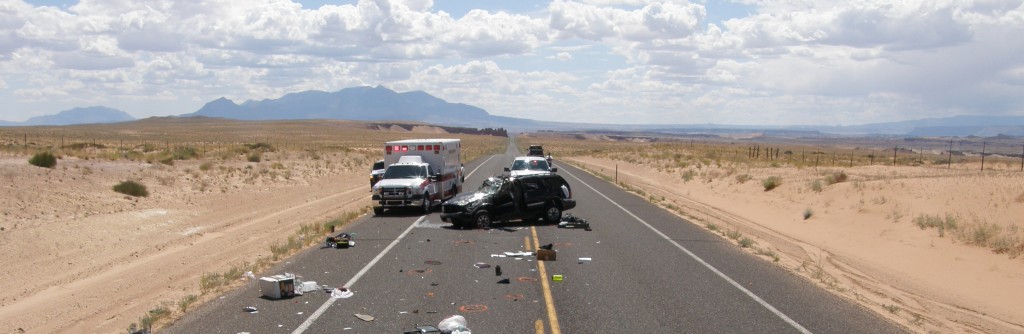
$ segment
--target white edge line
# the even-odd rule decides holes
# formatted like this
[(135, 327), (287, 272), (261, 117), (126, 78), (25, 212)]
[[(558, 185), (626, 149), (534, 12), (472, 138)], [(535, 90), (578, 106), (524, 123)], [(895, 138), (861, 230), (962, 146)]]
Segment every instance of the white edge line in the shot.
[[(345, 284), (345, 287), (351, 288), (360, 278), (380, 260), (396, 245), (418, 224), (426, 218), (426, 215), (423, 215), (412, 224), (400, 235), (393, 241), (380, 253)], [(328, 309), (338, 298), (329, 297), (327, 301), (312, 314), (298, 327), (291, 334), (298, 334), (302, 333)]]
[(678, 248), (684, 252), (692, 258), (741, 291), (770, 311), (778, 317), (802, 333), (811, 334), (811, 332), (783, 313), (729, 277), (707, 262), (654, 227), (619, 204), (566, 170), (565, 172), (569, 175), (607, 200), (617, 207)]
[(475, 168), (468, 174), (466, 176), (467, 178), (473, 174), (480, 168), (486, 164), (487, 162), (495, 157), (495, 155), (492, 155), (486, 160), (480, 164)]

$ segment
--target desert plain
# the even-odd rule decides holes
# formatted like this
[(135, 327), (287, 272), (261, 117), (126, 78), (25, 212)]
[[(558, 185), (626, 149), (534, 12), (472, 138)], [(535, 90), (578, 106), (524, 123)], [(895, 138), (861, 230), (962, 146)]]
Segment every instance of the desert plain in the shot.
[[(433, 137), (461, 137), (466, 161), (501, 151), (508, 138), (454, 133), (440, 127), (349, 122), (250, 122), (166, 119), (100, 126), (0, 128), (0, 253), (0, 277), (9, 284), (0, 293), (0, 333), (110, 333), (152, 325), (156, 329), (244, 281), (247, 270), (257, 274), (301, 248), (319, 244), (327, 230), (368, 213), (368, 168), (382, 153), (379, 146), (386, 140)], [(941, 165), (941, 155), (912, 164), (889, 165), (882, 160), (853, 164), (798, 161), (792, 151), (781, 158), (749, 158), (748, 146), (680, 141), (648, 142), (598, 136), (542, 134), (520, 134), (517, 144), (543, 143), (559, 164), (572, 164), (604, 178), (702, 226), (756, 255), (884, 316), (914, 332), (1014, 333), (1024, 331), (1024, 230), (1024, 176), (1012, 158), (990, 160), (989, 169), (982, 172), (974, 159), (958, 158), (955, 164)], [(147, 186), (148, 196), (132, 196), (112, 191), (113, 186), (127, 179)], [(59, 157), (53, 169), (34, 166), (27, 161), (44, 150)]]

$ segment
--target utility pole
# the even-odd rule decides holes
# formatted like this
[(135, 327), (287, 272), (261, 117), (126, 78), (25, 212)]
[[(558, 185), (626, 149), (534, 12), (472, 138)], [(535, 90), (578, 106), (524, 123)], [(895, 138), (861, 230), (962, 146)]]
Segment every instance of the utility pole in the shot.
[(897, 154), (898, 146), (895, 146), (894, 149), (894, 155), (893, 162), (893, 166), (896, 166), (897, 164)]

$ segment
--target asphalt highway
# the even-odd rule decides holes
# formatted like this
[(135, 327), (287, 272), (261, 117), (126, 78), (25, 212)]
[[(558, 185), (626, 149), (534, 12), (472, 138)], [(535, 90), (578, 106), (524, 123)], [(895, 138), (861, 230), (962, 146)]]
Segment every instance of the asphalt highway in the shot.
[[(334, 298), (320, 290), (285, 300), (264, 299), (254, 281), (194, 310), (161, 333), (402, 333), (423, 325), (434, 325), (450, 315), (463, 315), (474, 333), (903, 333), (908, 331), (855, 304), (843, 300), (768, 261), (749, 254), (709, 232), (593, 176), (556, 160), (557, 172), (569, 182), (578, 207), (567, 212), (587, 219), (593, 230), (565, 229), (541, 223), (508, 222), (487, 230), (460, 230), (442, 222), (437, 211), (427, 215), (389, 210), (382, 216), (367, 215), (344, 228), (355, 235), (356, 247), (345, 249), (315, 248), (304, 250), (266, 274), (293, 273), (319, 285), (346, 286), (355, 293), (349, 298)], [(472, 191), (491, 175), (500, 173), (518, 153), (511, 141), (507, 152), (466, 163), (467, 177), (463, 192)], [(530, 252), (548, 243), (557, 251), (557, 261), (537, 261), (532, 257), (494, 257), (505, 252)], [(356, 314), (374, 317), (372, 321), (361, 320)], [(252, 305), (258, 312), (242, 311)], [(554, 274), (563, 276), (561, 281), (552, 280)], [(477, 262), (491, 267), (478, 269)]]

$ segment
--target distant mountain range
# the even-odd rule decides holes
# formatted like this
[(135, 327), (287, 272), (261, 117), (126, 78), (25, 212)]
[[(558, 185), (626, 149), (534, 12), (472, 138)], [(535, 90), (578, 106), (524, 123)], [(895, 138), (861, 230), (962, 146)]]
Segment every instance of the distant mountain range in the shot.
[[(988, 137), (1000, 135), (1024, 136), (1024, 116), (958, 116), (850, 126), (776, 126), (697, 124), (661, 124), (637, 125), (548, 122), (491, 115), (481, 108), (465, 104), (448, 102), (421, 91), (399, 93), (381, 86), (348, 88), (335, 92), (309, 91), (287, 94), (278, 99), (250, 100), (239, 104), (223, 97), (207, 103), (197, 111), (177, 116), (182, 117), (204, 116), (243, 120), (322, 119), (334, 119), (364, 121), (414, 121), (447, 126), (502, 128), (518, 131), (547, 130), (586, 130), (637, 131), (682, 134), (705, 134), (712, 135), (746, 133), (761, 133), (790, 137), (840, 136), (844, 135), (923, 136), (973, 136)], [(74, 108), (54, 115), (34, 117), (24, 122), (0, 122), (0, 126), (62, 125), (124, 122), (136, 119), (122, 111), (105, 107)]]
[(332, 93), (320, 91), (307, 91), (285, 95), (278, 99), (266, 99), (259, 101), (249, 101), (239, 104), (225, 98), (221, 98), (210, 102), (194, 113), (181, 115), (181, 117), (199, 116), (228, 118), (243, 120), (320, 119), (337, 119), (363, 121), (418, 121), (426, 123), (459, 126), (492, 127), (518, 127), (541, 126), (541, 122), (523, 119), (495, 116), (489, 114), (481, 108), (459, 103), (450, 103), (422, 91), (399, 93), (381, 86), (348, 88)]
[(137, 120), (124, 111), (100, 106), (92, 107), (81, 107), (63, 111), (57, 114), (33, 117), (23, 122), (14, 122), (0, 121), (0, 126), (53, 126), (82, 124), (113, 123)]

